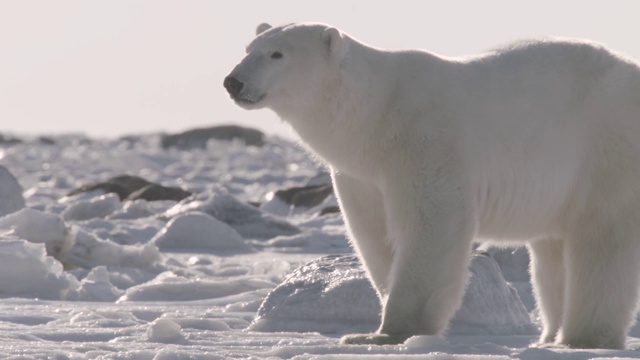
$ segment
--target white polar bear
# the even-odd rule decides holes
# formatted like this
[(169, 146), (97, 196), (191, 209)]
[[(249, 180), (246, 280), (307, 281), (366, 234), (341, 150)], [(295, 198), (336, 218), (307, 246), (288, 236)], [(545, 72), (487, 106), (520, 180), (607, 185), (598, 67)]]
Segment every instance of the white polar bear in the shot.
[(344, 343), (398, 343), (415, 334), (443, 334), (462, 297), (468, 275), (467, 267), (473, 240), (485, 239), (506, 245), (527, 243), (532, 256), (531, 273), (544, 329), (539, 343), (582, 348), (622, 348), (638, 307), (640, 262), (640, 67), (634, 62), (592, 43), (552, 40), (525, 42), (477, 56), (452, 59), (417, 50), (384, 50), (365, 45), (337, 29), (321, 24), (295, 24), (272, 28), (264, 24), (258, 27), (258, 37), (247, 47), (247, 55), (223, 82), (235, 102), (246, 109), (271, 108), (292, 126), (309, 148), (330, 167), (351, 240), (384, 304), (381, 326), (377, 333), (345, 336)]

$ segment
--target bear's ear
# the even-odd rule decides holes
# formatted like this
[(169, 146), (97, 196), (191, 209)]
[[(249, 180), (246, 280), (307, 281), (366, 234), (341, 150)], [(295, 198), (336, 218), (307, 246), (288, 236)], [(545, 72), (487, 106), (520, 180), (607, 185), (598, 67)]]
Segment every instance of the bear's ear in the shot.
[(338, 29), (330, 27), (323, 31), (322, 38), (327, 47), (327, 48), (330, 53), (336, 60), (340, 61), (346, 55), (348, 48), (348, 42), (345, 38), (343, 33), (341, 33)]
[(270, 24), (266, 23), (261, 23), (261, 24), (257, 26), (256, 31), (256, 36), (273, 27)]

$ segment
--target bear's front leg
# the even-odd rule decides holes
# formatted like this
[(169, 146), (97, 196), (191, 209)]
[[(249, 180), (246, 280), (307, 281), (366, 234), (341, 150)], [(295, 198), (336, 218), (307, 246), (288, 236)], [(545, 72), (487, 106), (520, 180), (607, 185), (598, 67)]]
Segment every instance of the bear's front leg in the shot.
[(434, 179), (429, 183), (424, 177), (398, 176), (383, 193), (387, 217), (387, 227), (395, 249), (391, 271), (389, 295), (383, 301), (384, 306), (381, 326), (376, 334), (346, 335), (341, 341), (351, 344), (397, 344), (414, 335), (439, 335), (443, 333), (462, 300), (468, 276), (468, 264), (475, 227), (473, 209), (460, 182), (455, 179)]
[(332, 177), (335, 190), (349, 235), (351, 243), (378, 294), (382, 298), (387, 296), (390, 271), (393, 258), (393, 251), (389, 242), (386, 227), (385, 211), (381, 192), (371, 183), (353, 178), (344, 174), (340, 174), (332, 170)]

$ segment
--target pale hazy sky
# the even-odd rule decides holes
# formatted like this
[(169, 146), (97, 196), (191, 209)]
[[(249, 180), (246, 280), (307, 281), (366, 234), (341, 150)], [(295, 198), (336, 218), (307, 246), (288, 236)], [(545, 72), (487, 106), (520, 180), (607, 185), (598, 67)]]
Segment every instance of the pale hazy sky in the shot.
[(100, 1), (78, 0), (0, 0), (0, 131), (21, 134), (49, 134), (65, 132), (84, 132), (94, 136), (116, 136), (133, 133), (184, 130), (192, 127), (234, 122), (257, 127), (272, 133), (289, 132), (269, 110), (245, 111), (232, 104), (222, 86), (222, 79), (243, 56), (245, 46), (253, 38), (255, 26), (264, 21), (276, 24), (303, 21), (316, 21), (332, 24), (367, 43), (382, 47), (397, 48), (415, 47), (450, 56), (471, 54), (518, 38), (544, 36), (561, 36), (593, 39), (640, 60), (640, 1), (541, 0), (524, 2), (503, 0), (463, 1), (364, 1), (330, 0), (312, 1), (118, 0)]

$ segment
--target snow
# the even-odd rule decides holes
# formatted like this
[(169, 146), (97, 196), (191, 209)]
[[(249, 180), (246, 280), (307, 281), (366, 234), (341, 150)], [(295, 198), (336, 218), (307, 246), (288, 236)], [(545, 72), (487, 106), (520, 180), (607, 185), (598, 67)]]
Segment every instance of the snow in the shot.
[[(339, 336), (354, 331), (371, 331), (377, 327), (380, 304), (344, 237), (344, 225), (339, 213), (320, 214), (324, 208), (337, 205), (334, 195), (311, 207), (293, 206), (275, 197), (275, 191), (330, 183), (327, 172), (296, 145), (278, 138), (266, 138), (263, 147), (246, 146), (241, 142), (208, 141), (205, 149), (161, 149), (159, 135), (132, 136), (125, 140), (88, 139), (80, 135), (51, 136), (54, 144), (43, 144), (36, 138), (25, 138), (24, 143), (0, 146), (0, 354), (6, 359), (124, 359), (143, 360), (258, 358), (333, 359), (541, 359), (640, 358), (640, 327), (632, 328), (625, 351), (530, 348), (539, 333), (527, 270), (527, 251), (481, 248), (495, 258), (479, 253), (473, 257), (469, 290), (447, 337), (416, 336), (397, 346), (339, 345)], [(156, 184), (182, 188), (195, 194), (181, 201), (120, 200), (115, 194), (93, 191), (67, 196), (74, 189), (125, 174), (139, 176)]]

